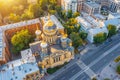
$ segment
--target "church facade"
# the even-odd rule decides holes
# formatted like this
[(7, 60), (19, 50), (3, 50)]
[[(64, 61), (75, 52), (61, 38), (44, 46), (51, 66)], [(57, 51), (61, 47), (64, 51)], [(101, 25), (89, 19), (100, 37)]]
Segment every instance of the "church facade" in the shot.
[(41, 18), (41, 20), (43, 23), (43, 25), (42, 30), (37, 29), (35, 33), (36, 35), (36, 37), (35, 42), (30, 44), (30, 48), (34, 56), (35, 56), (39, 66), (42, 69), (52, 68), (63, 64), (66, 62), (68, 62), (72, 59), (74, 59), (74, 47), (72, 47), (72, 41), (66, 36), (68, 35), (64, 33), (64, 29), (62, 25), (57, 19), (54, 15), (50, 15), (52, 16), (49, 16)]

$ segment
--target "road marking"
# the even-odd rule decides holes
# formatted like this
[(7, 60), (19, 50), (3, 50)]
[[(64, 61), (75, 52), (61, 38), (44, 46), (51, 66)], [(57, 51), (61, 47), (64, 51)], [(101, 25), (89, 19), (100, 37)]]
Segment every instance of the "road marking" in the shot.
[[(90, 69), (92, 71), (89, 67), (93, 66), (94, 65), (104, 57), (114, 50), (118, 47), (120, 46), (120, 43), (116, 45), (115, 46), (108, 50), (97, 59), (91, 63), (86, 67), (84, 67), (81, 71), (76, 74), (71, 78), (70, 79), (70, 80), (74, 80), (75, 79), (81, 74), (86, 71)], [(85, 65), (82, 61), (81, 64), (79, 60), (78, 62), (80, 63), (79, 66), (83, 64)], [(77, 63), (77, 62), (76, 61), (76, 63)], [(93, 71), (93, 73), (94, 73), (94, 72)], [(95, 76), (95, 75), (94, 74), (94, 76)]]
[(76, 71), (77, 70), (72, 70), (72, 73)]
[(118, 47), (120, 46), (120, 43), (118, 44), (113, 47), (111, 47), (113, 48), (106, 51), (106, 52), (97, 59), (88, 65), (90, 67), (94, 65), (104, 57), (114, 50)]
[(86, 77), (84, 75), (82, 78), (79, 79), (82, 80)]

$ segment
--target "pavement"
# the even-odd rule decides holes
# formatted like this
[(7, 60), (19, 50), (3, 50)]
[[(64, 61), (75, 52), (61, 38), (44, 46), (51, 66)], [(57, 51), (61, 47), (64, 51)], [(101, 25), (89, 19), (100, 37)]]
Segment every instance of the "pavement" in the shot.
[[(87, 48), (84, 49), (88, 49), (84, 52), (82, 53), (85, 53), (81, 55), (77, 55), (74, 60), (72, 60), (67, 66), (66, 64), (66, 69), (62, 68), (53, 74), (47, 77), (46, 76), (46, 80), (91, 80), (91, 78), (95, 76), (99, 73), (100, 73), (103, 68), (107, 65), (115, 58), (119, 55), (120, 55), (119, 51), (120, 52), (119, 46), (120, 48), (120, 37), (119, 35), (115, 35), (117, 36), (112, 37), (112, 42), (104, 43), (97, 47), (91, 49)], [(77, 60), (77, 57), (80, 57), (80, 60)]]
[(116, 63), (113, 61), (108, 64), (110, 65), (108, 65), (100, 72), (98, 76), (97, 75), (98, 80), (103, 80), (107, 78), (113, 80), (120, 80), (120, 75), (116, 73), (116, 69), (117, 65), (120, 65), (119, 61), (118, 63)]

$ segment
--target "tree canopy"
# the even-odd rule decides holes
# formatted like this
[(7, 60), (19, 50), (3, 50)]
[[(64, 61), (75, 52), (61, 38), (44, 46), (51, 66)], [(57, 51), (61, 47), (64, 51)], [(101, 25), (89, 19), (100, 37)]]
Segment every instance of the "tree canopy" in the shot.
[(94, 43), (100, 43), (104, 42), (107, 38), (107, 34), (105, 33), (101, 33), (103, 32), (96, 34), (94, 37)]
[(117, 33), (117, 29), (115, 25), (113, 25), (109, 24), (107, 28), (109, 32), (108, 33), (108, 37), (110, 37), (116, 34)]
[(72, 39), (73, 45), (75, 48), (78, 48), (81, 44), (82, 46), (83, 40), (80, 38), (79, 33), (72, 32), (70, 35), (71, 41)]
[(29, 32), (28, 30), (22, 30), (13, 35), (12, 39), (11, 37), (11, 42), (14, 48), (14, 53), (18, 53), (22, 50), (26, 48), (28, 48), (30, 41), (31, 43), (32, 37)]

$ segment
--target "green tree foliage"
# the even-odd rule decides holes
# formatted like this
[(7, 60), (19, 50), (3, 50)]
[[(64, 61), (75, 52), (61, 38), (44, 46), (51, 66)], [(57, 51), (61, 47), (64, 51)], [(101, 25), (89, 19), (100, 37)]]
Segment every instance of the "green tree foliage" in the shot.
[(49, 13), (53, 15), (56, 14), (56, 10), (49, 10)]
[[(5, 17), (11, 14), (11, 13), (14, 13), (18, 15), (20, 13), (24, 12), (24, 9), (26, 8), (27, 5), (27, 0), (0, 0), (0, 12), (2, 14), (2, 17)], [(22, 8), (22, 7), (24, 7)], [(20, 12), (18, 13), (18, 12)], [(22, 7), (21, 6), (22, 6)], [(24, 9), (23, 8), (24, 8)], [(17, 13), (16, 12), (17, 12)], [(18, 13), (18, 14), (17, 14)]]
[(33, 18), (34, 17), (33, 13), (27, 10), (21, 15), (21, 19), (24, 20), (28, 20)]
[(59, 16), (61, 16), (61, 10), (62, 12), (61, 6), (58, 6), (58, 4), (55, 8)]
[(76, 49), (77, 48), (81, 45), (82, 45), (83, 42), (79, 35), (79, 33), (72, 32), (70, 35), (71, 41), (72, 39), (73, 45)]
[(97, 80), (97, 78), (95, 77), (93, 78), (91, 79), (93, 80)]
[(43, 8), (41, 9), (45, 11), (48, 10), (48, 1), (50, 0), (41, 0), (39, 1), (40, 7)]
[(119, 75), (120, 73), (120, 65), (118, 65), (116, 69), (116, 71)]
[(72, 18), (72, 10), (68, 10), (67, 14), (67, 18)]
[(77, 24), (77, 20), (74, 18), (72, 18), (68, 20), (64, 26), (66, 30), (68, 35), (69, 35), (73, 32), (79, 32), (80, 28), (80, 25)]
[(120, 56), (117, 57), (117, 59), (116, 57), (114, 61), (117, 63), (120, 61)]
[(33, 13), (34, 17), (37, 18), (41, 16), (42, 14), (43, 16), (43, 10), (42, 10), (40, 5), (38, 4), (31, 4), (29, 7), (29, 11)]
[(64, 9), (61, 13), (61, 18), (66, 19), (67, 18), (66, 13), (66, 11)]
[(116, 34), (117, 32), (116, 26), (114, 25), (109, 24), (108, 27), (107, 27), (109, 32), (108, 33), (108, 37), (110, 37)]
[(88, 34), (86, 32), (82, 31), (79, 33), (79, 35), (84, 41), (86, 39)]
[(11, 23), (15, 22), (19, 22), (20, 20), (20, 16), (15, 14), (10, 14), (9, 18), (10, 22), (13, 22)]
[(100, 43), (104, 42), (107, 38), (107, 34), (105, 33), (99, 33), (95, 35), (94, 38), (94, 43)]
[(76, 18), (76, 17), (81, 15), (80, 14), (79, 12), (75, 12), (74, 14), (73, 12), (73, 17)]
[(71, 26), (75, 26), (77, 24), (77, 20), (75, 18), (71, 18), (67, 21), (67, 25)]
[(18, 32), (15, 34), (14, 35), (11, 39), (11, 42), (14, 48), (14, 51), (12, 52), (18, 53), (22, 50), (26, 48), (28, 48), (30, 41), (31, 43), (32, 37), (29, 32), (28, 30), (20, 30), (22, 31)]

